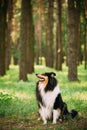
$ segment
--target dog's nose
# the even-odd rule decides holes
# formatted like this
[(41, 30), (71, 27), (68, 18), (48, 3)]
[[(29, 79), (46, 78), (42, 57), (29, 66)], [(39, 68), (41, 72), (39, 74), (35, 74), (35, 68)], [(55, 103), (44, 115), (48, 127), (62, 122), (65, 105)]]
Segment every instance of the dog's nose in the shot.
[(36, 76), (38, 75), (37, 73)]

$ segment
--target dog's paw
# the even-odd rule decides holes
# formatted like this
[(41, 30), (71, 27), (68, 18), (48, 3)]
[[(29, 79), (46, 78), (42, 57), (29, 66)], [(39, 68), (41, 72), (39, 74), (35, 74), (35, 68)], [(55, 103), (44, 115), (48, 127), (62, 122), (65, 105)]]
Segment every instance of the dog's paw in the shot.
[(43, 125), (46, 125), (47, 124), (47, 120), (46, 119), (43, 123)]
[(54, 120), (52, 124), (56, 124), (56, 120), (55, 122)]

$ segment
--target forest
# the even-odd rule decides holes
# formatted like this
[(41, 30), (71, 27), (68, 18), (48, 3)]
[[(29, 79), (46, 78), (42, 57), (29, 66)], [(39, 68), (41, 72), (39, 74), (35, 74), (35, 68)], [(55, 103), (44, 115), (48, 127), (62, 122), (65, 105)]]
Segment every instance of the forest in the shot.
[[(87, 96), (86, 98), (87, 92), (87, 0), (0, 0), (0, 129), (3, 130), (35, 129), (42, 130), (42, 129), (47, 130), (53, 130), (51, 129), (58, 130), (79, 130), (79, 129), (83, 130), (87, 130)], [(37, 78), (35, 77), (35, 73), (41, 73), (48, 72), (53, 70), (56, 74), (60, 85), (62, 90), (64, 100), (69, 104), (69, 108), (75, 108), (80, 112), (79, 117), (74, 120), (70, 119), (66, 121), (62, 124), (58, 123), (58, 125), (53, 126), (49, 122), (48, 126), (43, 126), (41, 121), (38, 121), (38, 110), (36, 101), (35, 96), (35, 86)]]
[(87, 4), (86, 0), (75, 0), (71, 1), (69, 0), (68, 2), (64, 0), (48, 0), (40, 1), (42, 0), (33, 1), (35, 0), (29, 1), (13, 0), (2, 0), (0, 4), (0, 15), (1, 19), (0, 24), (1, 29), (0, 30), (0, 75), (2, 76), (6, 74), (6, 70), (8, 70), (13, 58), (13, 64), (19, 64), (19, 80), (24, 80), (24, 81), (28, 80), (27, 78), (27, 74), (35, 72), (34, 71), (34, 66), (35, 64), (39, 65), (43, 65), (44, 64), (49, 67), (54, 68), (57, 70), (61, 70), (62, 72), (62, 64), (65, 63), (68, 67), (68, 76), (69, 80), (73, 81), (78, 80), (78, 73), (77, 68), (80, 64), (84, 63), (84, 69), (87, 69)]

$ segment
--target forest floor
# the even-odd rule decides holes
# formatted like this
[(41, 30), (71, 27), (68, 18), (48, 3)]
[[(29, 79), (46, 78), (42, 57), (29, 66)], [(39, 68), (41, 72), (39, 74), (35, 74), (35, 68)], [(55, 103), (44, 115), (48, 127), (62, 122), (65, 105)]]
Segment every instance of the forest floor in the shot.
[[(29, 75), (28, 76), (29, 81), (28, 82), (18, 81), (18, 66), (11, 66), (7, 73), (8, 74), (3, 77), (0, 77), (0, 130), (45, 130), (87, 130), (87, 70), (84, 70), (84, 66), (82, 65), (78, 67), (78, 74), (79, 82), (72, 82), (68, 81), (67, 70), (67, 66), (66, 68), (64, 64), (62, 72), (61, 71), (57, 71), (53, 69), (45, 67), (46, 66), (35, 66), (35, 73)], [(53, 125), (51, 121), (48, 122), (47, 125), (43, 125), (43, 124), (42, 120), (38, 120), (39, 116), (38, 113), (38, 109), (35, 94), (35, 88), (37, 79), (35, 75), (36, 72), (37, 73), (50, 72), (48, 71), (53, 71), (56, 73), (56, 77), (58, 80), (58, 81), (61, 91), (63, 99), (67, 104), (68, 105), (68, 109), (74, 109), (78, 111), (79, 115), (74, 119), (68, 118), (61, 123), (58, 121), (56, 125)]]
[(58, 124), (54, 125), (50, 122), (49, 121), (47, 125), (43, 125), (42, 121), (38, 121), (37, 118), (38, 120), (38, 116), (34, 115), (31, 115), (26, 119), (27, 118), (18, 120), (16, 119), (12, 119), (0, 118), (0, 130), (31, 130), (29, 129), (34, 130), (87, 130), (87, 118), (80, 117), (77, 119), (78, 118), (71, 120), (64, 120), (63, 123), (58, 122), (56, 123)]

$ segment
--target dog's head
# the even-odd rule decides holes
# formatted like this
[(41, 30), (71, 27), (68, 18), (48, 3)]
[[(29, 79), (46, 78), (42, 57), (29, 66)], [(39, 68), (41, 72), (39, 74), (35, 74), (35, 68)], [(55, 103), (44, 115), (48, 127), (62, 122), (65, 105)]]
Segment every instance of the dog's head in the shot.
[(36, 74), (36, 75), (39, 79), (39, 81), (38, 81), (40, 85), (43, 85), (46, 91), (47, 90), (53, 90), (57, 83), (57, 81), (54, 77), (57, 75), (53, 72), (45, 72), (47, 73), (40, 74)]

